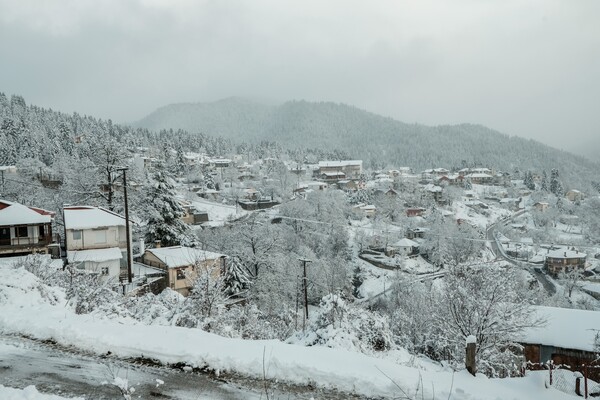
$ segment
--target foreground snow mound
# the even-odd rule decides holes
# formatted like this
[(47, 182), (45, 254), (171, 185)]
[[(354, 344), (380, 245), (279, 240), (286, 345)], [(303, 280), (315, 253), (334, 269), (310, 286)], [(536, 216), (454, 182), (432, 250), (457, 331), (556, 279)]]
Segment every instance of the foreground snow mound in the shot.
[[(39, 392), (34, 386), (29, 386), (23, 389), (18, 389), (7, 387), (0, 385), (0, 399), (5, 400), (63, 400), (67, 399), (67, 398), (55, 395), (43, 394)], [(71, 400), (85, 400), (79, 397), (77, 398), (69, 398)]]
[(451, 398), (455, 400), (501, 400), (545, 398), (549, 400), (568, 399), (567, 395), (544, 387), (544, 376), (533, 374), (529, 378), (496, 380), (481, 376), (473, 377), (464, 371), (454, 373), (447, 371), (425, 371), (396, 364), (390, 361), (340, 349), (298, 346), (275, 341), (246, 340), (225, 338), (196, 329), (167, 326), (149, 326), (122, 319), (103, 320), (89, 314), (79, 315), (65, 305), (64, 294), (58, 289), (46, 287), (34, 276), (22, 269), (0, 269), (0, 334), (20, 334), (39, 339), (51, 339), (61, 344), (100, 354), (111, 353), (120, 357), (145, 357), (165, 363), (180, 363), (222, 372), (233, 372), (257, 379), (269, 379), (304, 385), (311, 384), (366, 396), (390, 398)]
[(18, 305), (24, 307), (36, 307), (42, 305), (66, 305), (66, 297), (64, 291), (44, 284), (34, 275), (22, 268), (0, 267), (0, 278), (2, 283), (0, 285), (0, 305), (9, 302), (14, 305)]

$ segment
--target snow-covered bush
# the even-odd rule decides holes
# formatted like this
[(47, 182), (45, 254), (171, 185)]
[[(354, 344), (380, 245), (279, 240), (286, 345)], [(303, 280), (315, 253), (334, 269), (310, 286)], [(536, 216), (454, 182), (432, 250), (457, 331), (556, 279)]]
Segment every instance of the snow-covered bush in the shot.
[(105, 315), (116, 314), (115, 306), (120, 309), (117, 305), (121, 298), (112, 288), (115, 283), (111, 280), (104, 280), (97, 274), (87, 272), (68, 266), (63, 269), (54, 267), (51, 260), (47, 256), (32, 255), (19, 260), (12, 266), (16, 268), (22, 268), (39, 278), (40, 282), (38, 289), (41, 293), (45, 293), (48, 301), (52, 304), (56, 303), (54, 292), (48, 290), (48, 286), (56, 286), (65, 290), (67, 303), (78, 314), (90, 313), (103, 307), (107, 307), (111, 311), (105, 310)]
[(129, 297), (124, 299), (123, 305), (127, 310), (131, 317), (147, 325), (170, 325), (175, 324), (179, 317), (183, 303), (185, 299), (181, 294), (169, 288), (167, 288), (157, 295), (149, 293), (139, 297)]
[(304, 333), (298, 333), (288, 341), (297, 342), (310, 346), (317, 345), (335, 348), (341, 348), (368, 353), (391, 349), (393, 345), (392, 335), (387, 318), (377, 313), (356, 306), (348, 302), (338, 294), (329, 294), (322, 299), (315, 318)]

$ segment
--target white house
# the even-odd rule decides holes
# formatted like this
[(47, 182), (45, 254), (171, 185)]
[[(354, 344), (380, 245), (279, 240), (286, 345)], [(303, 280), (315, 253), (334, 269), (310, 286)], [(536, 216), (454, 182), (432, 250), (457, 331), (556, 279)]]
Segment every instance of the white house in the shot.
[(390, 246), (395, 250), (395, 253), (404, 256), (412, 255), (419, 246), (420, 245), (416, 242), (407, 238), (403, 238)]
[(119, 279), (121, 264), (126, 265), (127, 255), (126, 226), (124, 217), (101, 207), (83, 206), (70, 206), (63, 208), (65, 229), (65, 242), (68, 263), (76, 265), (78, 268), (97, 273), (107, 277)]

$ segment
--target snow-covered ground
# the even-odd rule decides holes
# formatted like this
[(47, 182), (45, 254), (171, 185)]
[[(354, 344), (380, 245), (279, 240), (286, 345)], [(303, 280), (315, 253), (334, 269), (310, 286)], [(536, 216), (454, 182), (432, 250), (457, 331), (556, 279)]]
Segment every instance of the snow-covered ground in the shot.
[(199, 198), (190, 202), (198, 209), (207, 211), (209, 216), (209, 221), (214, 225), (222, 225), (229, 220), (241, 217), (248, 213), (240, 207), (233, 205), (229, 205), (210, 201)]
[(80, 397), (74, 398), (69, 398), (56, 395), (40, 393), (36, 388), (36, 387), (32, 385), (22, 389), (13, 388), (4, 386), (0, 384), (0, 398), (4, 400), (62, 400), (66, 399), (75, 400), (83, 400), (85, 399)]
[(487, 228), (490, 225), (500, 219), (511, 215), (512, 214), (509, 210), (490, 204), (486, 204), (479, 201), (455, 201), (452, 206), (453, 211), (456, 218), (467, 221), (473, 225), (483, 229)]
[(531, 373), (527, 378), (489, 379), (480, 375), (473, 377), (463, 370), (455, 373), (441, 368), (424, 370), (344, 350), (319, 347), (305, 347), (283, 343), (275, 340), (259, 341), (225, 338), (196, 329), (167, 326), (148, 326), (126, 319), (102, 319), (95, 315), (76, 315), (66, 304), (64, 291), (47, 286), (23, 269), (0, 268), (0, 332), (6, 334), (22, 334), (37, 339), (52, 339), (58, 343), (98, 354), (110, 353), (120, 357), (145, 357), (165, 363), (182, 363), (195, 367), (204, 367), (211, 370), (235, 372), (256, 379), (270, 379), (305, 385), (309, 384), (361, 395), (389, 398), (403, 396), (416, 397), (417, 393), (424, 398), (452, 398), (456, 400), (528, 399), (541, 398), (553, 400), (566, 399), (566, 395), (544, 385), (545, 373)]

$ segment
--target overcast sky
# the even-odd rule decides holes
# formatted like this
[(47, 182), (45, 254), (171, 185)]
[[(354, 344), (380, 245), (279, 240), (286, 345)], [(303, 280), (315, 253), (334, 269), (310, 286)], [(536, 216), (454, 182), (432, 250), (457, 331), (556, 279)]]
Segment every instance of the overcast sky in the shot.
[(533, 138), (566, 150), (600, 137), (600, 1), (506, 0), (402, 1), (326, 0), (168, 1), (0, 0), (0, 92), (24, 95), (26, 102), (70, 113), (75, 111), (121, 122), (138, 120), (160, 106), (177, 102), (213, 101), (234, 95), (278, 101), (297, 99), (343, 102), (407, 122), (434, 124), (477, 122), (509, 134)]

